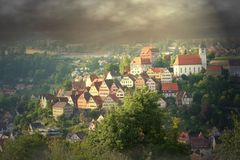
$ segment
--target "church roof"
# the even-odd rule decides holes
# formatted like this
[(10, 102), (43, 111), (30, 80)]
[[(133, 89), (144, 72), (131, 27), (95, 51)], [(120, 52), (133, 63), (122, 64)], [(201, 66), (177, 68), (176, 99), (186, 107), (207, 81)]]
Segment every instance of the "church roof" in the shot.
[(189, 54), (187, 55), (177, 55), (176, 59), (174, 63), (174, 65), (195, 65), (202, 64), (200, 56), (197, 54)]

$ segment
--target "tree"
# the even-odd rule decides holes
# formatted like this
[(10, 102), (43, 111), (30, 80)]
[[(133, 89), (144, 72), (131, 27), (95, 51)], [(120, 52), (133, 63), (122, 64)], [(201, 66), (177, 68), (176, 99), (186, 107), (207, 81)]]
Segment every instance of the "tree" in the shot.
[(121, 74), (125, 74), (124, 73), (126, 70), (126, 66), (127, 68), (130, 64), (130, 60), (128, 56), (126, 55), (124, 55), (122, 59), (120, 61), (119, 67), (119, 71)]
[(112, 149), (116, 149), (121, 150), (140, 144), (151, 143), (156, 144), (163, 143), (165, 134), (162, 128), (162, 115), (157, 103), (158, 97), (156, 93), (149, 90), (145, 88), (145, 89), (134, 91), (133, 95), (129, 95), (125, 100), (123, 106), (108, 114), (105, 118), (102, 124), (98, 127), (95, 135), (94, 136), (94, 143), (101, 143), (107, 146)]
[(220, 144), (216, 151), (216, 155), (219, 160), (234, 160), (239, 159), (240, 155), (240, 120), (235, 115), (233, 118), (234, 126), (235, 127), (231, 130), (225, 130), (225, 132), (221, 135), (220, 139), (222, 140), (222, 144)]
[(46, 160), (47, 156), (47, 146), (46, 139), (40, 135), (30, 135), (32, 136), (27, 135), (23, 135), (16, 138), (16, 140), (9, 139), (4, 145), (4, 149), (2, 153), (0, 155), (0, 159), (3, 160)]
[(104, 72), (106, 73), (110, 71), (117, 73), (119, 72), (119, 66), (116, 64), (111, 64), (113, 63), (110, 64), (108, 63), (104, 65)]
[(64, 90), (67, 90), (68, 91), (72, 89), (72, 81), (70, 80), (65, 80), (63, 83)]
[(54, 160), (68, 160), (70, 159), (69, 150), (69, 145), (66, 141), (59, 139), (53, 139), (53, 140), (49, 142), (48, 146), (49, 150), (49, 159)]

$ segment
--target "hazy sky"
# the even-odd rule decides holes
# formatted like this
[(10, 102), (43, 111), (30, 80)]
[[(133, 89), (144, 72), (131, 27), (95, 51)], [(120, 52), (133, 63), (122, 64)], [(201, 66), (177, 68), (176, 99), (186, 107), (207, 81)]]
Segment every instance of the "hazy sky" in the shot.
[(216, 35), (238, 35), (238, 31), (240, 14), (239, 8), (240, 4), (240, 0), (0, 0), (0, 40), (19, 39), (29, 37), (42, 37), (56, 39), (69, 40), (79, 42), (121, 42), (134, 41), (139, 42), (171, 37), (176, 38), (200, 37)]

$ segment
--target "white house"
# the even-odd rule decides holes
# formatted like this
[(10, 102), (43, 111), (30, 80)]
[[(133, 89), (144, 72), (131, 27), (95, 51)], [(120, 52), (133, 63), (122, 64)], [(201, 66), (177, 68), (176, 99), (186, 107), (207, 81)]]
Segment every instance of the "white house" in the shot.
[(177, 56), (173, 65), (174, 72), (174, 76), (188, 75), (192, 74), (196, 74), (201, 72), (202, 68), (207, 68), (207, 67), (206, 48), (202, 47), (204, 46), (202, 44), (199, 48), (199, 54), (189, 54), (177, 55)]
[(161, 79), (160, 77), (161, 80), (161, 83), (171, 83), (172, 81), (172, 75), (168, 69), (167, 68), (163, 68), (162, 71), (161, 76), (160, 74)]
[(123, 77), (120, 82), (123, 87), (125, 86), (125, 87), (129, 88), (133, 88), (134, 87), (135, 79), (132, 75), (127, 75), (123, 76)]

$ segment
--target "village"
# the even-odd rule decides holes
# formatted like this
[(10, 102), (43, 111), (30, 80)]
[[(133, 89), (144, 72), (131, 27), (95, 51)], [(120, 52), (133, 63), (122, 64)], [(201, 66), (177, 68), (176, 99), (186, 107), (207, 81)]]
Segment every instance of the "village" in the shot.
[[(84, 74), (75, 69), (72, 74), (71, 90), (59, 89), (53, 94), (48, 93), (40, 95), (38, 100), (39, 108), (43, 110), (47, 108), (51, 110), (51, 115), (56, 122), (64, 118), (69, 119), (74, 117), (80, 119), (80, 123), (84, 124), (89, 132), (94, 132), (96, 125), (100, 124), (104, 119), (105, 114), (112, 111), (117, 107), (124, 103), (124, 97), (133, 92), (147, 87), (150, 91), (155, 92), (159, 95), (158, 106), (164, 111), (168, 106), (168, 99), (173, 99), (177, 108), (185, 108), (192, 107), (193, 99), (193, 93), (183, 89), (179, 82), (186, 76), (202, 74), (209, 76), (217, 77), (223, 75), (224, 70), (228, 70), (229, 75), (238, 79), (240, 76), (240, 63), (238, 59), (231, 59), (227, 61), (215, 60), (208, 61), (207, 56), (208, 48), (202, 43), (198, 48), (197, 53), (189, 54), (184, 50), (176, 56), (172, 66), (164, 67), (156, 67), (156, 61), (161, 54), (158, 48), (150, 47), (143, 47), (138, 56), (132, 58), (129, 64), (125, 64), (123, 74), (118, 73), (114, 70), (110, 70), (103, 75), (98, 75), (94, 73)], [(218, 138), (221, 134), (216, 127), (211, 129), (211, 135), (203, 135), (201, 132), (197, 135), (191, 135), (187, 130), (182, 130), (179, 134), (178, 142), (190, 145), (192, 153), (191, 155), (192, 159), (196, 158), (211, 159), (213, 150), (218, 142)], [(56, 126), (49, 126), (41, 121), (37, 121), (29, 124), (28, 134), (39, 133), (48, 137), (64, 137), (71, 142), (80, 142), (84, 139), (86, 135), (83, 131), (77, 132), (72, 132), (64, 133), (64, 128), (60, 128)], [(13, 136), (10, 134), (4, 134), (5, 132), (9, 133), (12, 129), (1, 130), (1, 146), (5, 140)], [(169, 56), (165, 56), (164, 60), (169, 61)], [(18, 85), (18, 89), (23, 86)]]

